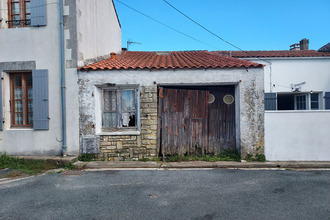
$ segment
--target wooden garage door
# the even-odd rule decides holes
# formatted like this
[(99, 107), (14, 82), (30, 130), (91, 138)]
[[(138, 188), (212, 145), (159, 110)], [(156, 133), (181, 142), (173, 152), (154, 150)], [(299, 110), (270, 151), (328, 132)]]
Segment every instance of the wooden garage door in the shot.
[(208, 103), (209, 91), (205, 90), (174, 89), (166, 88), (160, 88), (159, 99), (159, 112), (160, 116), (159, 125), (159, 146), (161, 153), (166, 155), (181, 154), (187, 154), (200, 153), (204, 154), (208, 145)]
[(234, 86), (221, 86), (217, 87), (201, 87), (201, 89), (163, 88), (159, 88), (158, 131), (158, 151), (161, 155), (186, 154), (217, 154), (226, 149), (236, 149), (235, 115)]

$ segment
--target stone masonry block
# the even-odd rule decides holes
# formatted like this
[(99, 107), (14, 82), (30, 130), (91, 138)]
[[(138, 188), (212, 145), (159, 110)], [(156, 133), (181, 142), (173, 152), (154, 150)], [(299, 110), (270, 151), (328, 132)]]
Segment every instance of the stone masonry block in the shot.
[(148, 145), (145, 147), (149, 150), (151, 150), (156, 149), (156, 145)]
[(123, 143), (121, 142), (117, 142), (117, 147), (116, 145), (117, 149), (122, 149), (123, 147)]
[(150, 113), (157, 113), (157, 108), (150, 108), (146, 109), (142, 109), (143, 114)]
[(141, 141), (142, 145), (149, 145), (151, 142), (151, 140), (143, 140)]
[(154, 98), (142, 98), (140, 99), (141, 103), (150, 103), (154, 102)]
[(116, 148), (116, 146), (107, 146), (106, 149), (109, 150), (115, 150)]
[(150, 125), (150, 130), (157, 130), (157, 125)]
[(141, 88), (144, 90), (142, 91), (147, 92), (157, 92), (157, 86), (146, 86)]
[(145, 140), (156, 140), (157, 139), (157, 135), (155, 134), (146, 134), (145, 136), (144, 134), (142, 138)]

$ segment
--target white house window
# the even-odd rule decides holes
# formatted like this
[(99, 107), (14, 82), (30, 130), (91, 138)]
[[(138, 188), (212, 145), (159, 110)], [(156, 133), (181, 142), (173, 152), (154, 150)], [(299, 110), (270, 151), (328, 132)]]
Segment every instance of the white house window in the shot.
[(316, 110), (320, 108), (319, 105), (319, 94), (317, 93), (313, 93), (310, 95), (311, 99), (311, 108), (312, 110)]
[(295, 98), (295, 107), (296, 105), (295, 109), (298, 110), (305, 110), (307, 109), (306, 96), (307, 95), (296, 95)]
[(8, 0), (8, 15), (9, 19), (7, 22), (10, 28), (13, 27), (20, 27), (29, 26), (31, 23), (31, 17), (30, 4), (30, 0)]
[[(312, 92), (314, 93), (298, 93), (300, 94), (294, 93), (265, 93), (265, 110), (316, 110), (321, 109), (322, 103), (321, 105), (321, 100), (320, 98), (322, 93), (318, 93)], [(327, 103), (328, 102), (326, 98), (325, 103)]]
[(103, 89), (103, 101), (102, 122), (102, 126), (103, 130), (115, 131), (116, 130), (135, 130), (138, 128), (139, 114), (139, 91), (138, 87), (134, 86), (126, 86), (122, 87), (115, 87), (107, 88)]
[(31, 72), (27, 73), (16, 73), (10, 75), (11, 89), (11, 97), (10, 101), (11, 105), (11, 127), (32, 127), (33, 123), (33, 100), (32, 89), (33, 91), (32, 84), (32, 73)]

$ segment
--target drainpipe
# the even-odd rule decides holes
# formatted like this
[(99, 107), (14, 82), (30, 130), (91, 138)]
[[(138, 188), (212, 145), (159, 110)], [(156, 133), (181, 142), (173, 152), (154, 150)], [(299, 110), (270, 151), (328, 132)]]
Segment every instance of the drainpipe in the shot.
[(61, 80), (61, 103), (62, 123), (62, 148), (61, 152), (62, 156), (66, 156), (67, 149), (66, 142), (66, 106), (65, 87), (65, 64), (64, 45), (64, 36), (63, 7), (63, 0), (59, 0), (59, 6), (60, 26), (60, 60)]
[(272, 93), (272, 86), (273, 88), (272, 81), (272, 64), (273, 63), (269, 62), (270, 70), (270, 75), (269, 73), (270, 77), (270, 93)]

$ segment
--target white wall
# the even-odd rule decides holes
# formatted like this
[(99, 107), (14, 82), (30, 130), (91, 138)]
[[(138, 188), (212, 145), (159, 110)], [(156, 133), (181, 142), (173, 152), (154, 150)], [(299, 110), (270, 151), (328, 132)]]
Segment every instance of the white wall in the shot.
[[(9, 154), (29, 154), (40, 155), (38, 154), (52, 155), (59, 154), (61, 149), (61, 143), (56, 140), (61, 140), (61, 123), (60, 76), (59, 45), (58, 4), (47, 4), (47, 26), (43, 27), (5, 28), (0, 30), (0, 62), (8, 62), (35, 61), (37, 69), (48, 69), (49, 87), (49, 108), (50, 126), (48, 131), (35, 131), (32, 129), (14, 129), (10, 128), (10, 110), (8, 97), (3, 97), (4, 121), (4, 130), (0, 132), (1, 136), (0, 145), (0, 152), (6, 152)], [(4, 94), (8, 93), (9, 87), (8, 80), (2, 80)], [(3, 73), (5, 77), (7, 73)]]
[(76, 0), (77, 7), (77, 11), (78, 49), (78, 66), (83, 66), (85, 60), (92, 59), (102, 56), (109, 56), (111, 52), (120, 53), (121, 51), (121, 30), (116, 14), (112, 1), (113, 0)]
[(265, 153), (267, 160), (274, 161), (330, 161), (330, 137), (329, 133), (330, 129), (330, 111), (270, 111), (272, 112), (265, 111)]
[[(321, 160), (330, 161), (330, 137), (329, 133), (330, 129), (330, 111), (294, 111), (287, 111), (265, 112), (265, 151), (267, 160)], [(265, 64), (265, 92), (287, 93), (291, 93), (291, 84), (296, 84), (306, 82), (301, 88), (302, 93), (309, 93), (313, 90), (315, 92), (330, 92), (330, 57), (299, 57), (297, 58), (260, 58), (272, 63), (270, 64), (255, 58), (250, 60), (256, 62)], [(324, 109), (324, 100), (321, 98), (321, 109)]]
[(237, 124), (239, 140), (238, 147), (242, 148), (245, 155), (248, 153), (254, 154), (260, 146), (261, 152), (258, 153), (263, 153), (264, 139), (264, 129), (263, 122), (264, 118), (263, 93), (263, 68), (249, 68), (248, 70), (244, 68), (226, 68), (224, 69), (176, 70), (129, 70), (83, 71), (78, 72), (79, 76), (79, 98), (81, 119), (80, 124), (81, 132), (87, 130), (91, 133), (82, 133), (79, 135), (95, 135), (96, 121), (97, 116), (96, 111), (98, 100), (94, 100), (97, 98), (97, 85), (102, 85), (107, 83), (118, 84), (138, 84), (141, 86), (155, 86), (155, 82), (160, 85), (165, 84), (177, 84), (185, 85), (189, 84), (198, 85), (215, 83), (219, 85), (224, 84), (237, 85), (236, 103), (238, 116)]
[[(265, 80), (265, 92), (269, 92), (272, 89), (272, 92), (291, 92), (291, 84), (295, 84), (303, 82), (306, 82), (306, 84), (301, 86), (302, 92), (319, 91), (330, 91), (330, 53), (328, 57), (307, 57), (289, 58), (291, 57), (283, 58), (261, 58), (261, 60), (249, 58), (249, 60), (259, 63), (265, 64), (265, 70), (264, 74)], [(270, 84), (275, 85), (270, 89)], [(270, 64), (262, 60), (264, 60), (272, 63)]]

